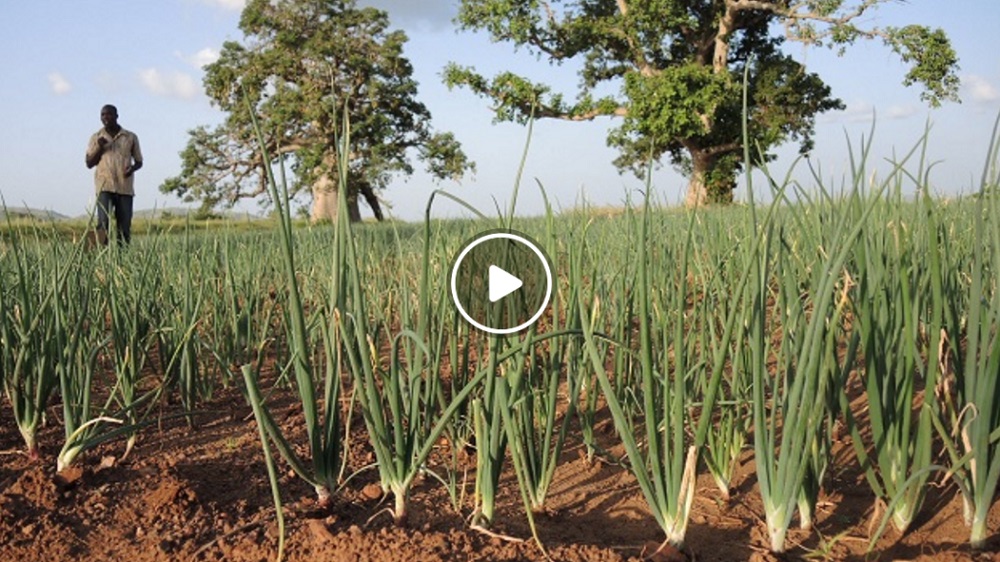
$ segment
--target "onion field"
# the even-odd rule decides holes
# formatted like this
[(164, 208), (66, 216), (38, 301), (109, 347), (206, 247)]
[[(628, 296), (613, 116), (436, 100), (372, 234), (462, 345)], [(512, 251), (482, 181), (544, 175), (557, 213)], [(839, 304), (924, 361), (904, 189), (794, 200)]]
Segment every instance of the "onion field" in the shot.
[[(946, 513), (965, 540), (939, 548), (956, 560), (997, 548), (1000, 459), (1000, 195), (994, 146), (977, 192), (950, 200), (937, 196), (919, 146), (885, 173), (873, 175), (861, 146), (850, 178), (836, 187), (776, 180), (750, 188), (762, 202), (693, 211), (670, 210), (642, 201), (607, 214), (583, 209), (531, 218), (501, 217), (414, 223), (293, 225), (278, 181), (272, 186), (279, 218), (271, 229), (184, 228), (136, 237), (130, 247), (86, 248), (42, 226), (12, 225), (0, 240), (0, 524), (3, 559), (55, 553), (96, 561), (115, 554), (123, 559), (339, 559), (337, 552), (308, 550), (310, 535), (361, 540), (373, 528), (411, 541), (437, 534), (469, 536), (470, 552), (424, 550), (427, 559), (723, 560), (750, 557), (891, 558), (908, 538)], [(85, 489), (116, 485), (109, 478), (159, 478), (156, 460), (177, 439), (209, 434), (252, 459), (238, 472), (216, 464), (210, 482), (265, 499), (250, 524), (268, 531), (215, 528), (194, 499), (185, 513), (202, 527), (143, 552), (146, 539), (130, 531), (136, 550), (105, 550), (91, 538), (116, 516), (95, 514), (76, 527), (65, 519), (82, 508)], [(558, 277), (549, 308), (538, 323), (515, 335), (489, 335), (469, 326), (452, 304), (447, 281), (456, 250), (477, 232), (514, 227), (541, 243)], [(565, 481), (595, 465), (623, 483), (638, 533), (623, 539), (594, 526), (585, 550), (552, 529), (575, 524)], [(716, 550), (711, 521), (757, 509), (725, 535), (749, 548), (738, 555)], [(48, 509), (37, 507), (21, 491), (28, 474), (60, 491)], [(829, 516), (848, 492), (863, 506), (846, 519)], [(69, 537), (64, 550), (44, 550), (46, 525)], [(580, 506), (609, 490), (582, 486), (575, 493)], [(519, 544), (504, 557), (479, 545)], [(262, 547), (242, 556), (238, 548), (248, 540)], [(225, 434), (215, 424), (233, 419)]]

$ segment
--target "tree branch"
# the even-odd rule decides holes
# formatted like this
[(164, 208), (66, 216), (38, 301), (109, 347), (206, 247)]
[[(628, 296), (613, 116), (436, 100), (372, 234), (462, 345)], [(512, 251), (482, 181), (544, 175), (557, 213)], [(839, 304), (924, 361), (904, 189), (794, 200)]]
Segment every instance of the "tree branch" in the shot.
[(708, 156), (712, 156), (735, 151), (742, 149), (743, 145), (737, 142), (732, 142), (701, 149), (702, 153)]
[[(624, 28), (618, 32), (627, 43), (632, 54), (635, 64), (643, 76), (655, 76), (659, 71), (649, 63), (641, 48), (636, 42), (634, 38)], [(627, 18), (629, 11), (629, 7), (626, 0), (616, 0), (619, 11), (623, 19)]]
[(859, 17), (870, 8), (885, 0), (865, 0), (849, 12), (840, 17), (834, 17), (814, 12), (799, 12), (807, 6), (804, 1), (785, 8), (776, 3), (762, 0), (726, 0), (727, 7), (736, 11), (751, 10), (767, 11), (786, 18), (800, 20), (808, 20), (837, 25), (843, 25)]
[(732, 1), (727, 1), (725, 11), (718, 24), (718, 28), (714, 40), (714, 48), (712, 62), (713, 70), (717, 75), (726, 71), (728, 67), (729, 39), (735, 28), (737, 10), (734, 6)]
[(549, 118), (576, 122), (591, 121), (598, 117), (605, 116), (625, 117), (628, 113), (627, 107), (620, 106), (610, 113), (601, 111), (596, 109), (591, 111), (578, 114), (558, 111), (550, 107), (536, 107), (534, 114), (536, 118)]
[[(806, 7), (805, 1), (794, 4), (786, 8), (774, 2), (762, 0), (726, 0), (727, 12), (730, 8), (735, 11), (758, 10), (772, 13), (784, 19), (783, 24), (786, 30), (786, 35), (789, 39), (809, 44), (818, 44), (823, 39), (833, 35), (832, 29), (813, 34), (804, 35), (793, 28), (797, 26), (806, 25), (810, 22), (820, 23), (828, 25), (832, 28), (848, 25), (883, 0), (864, 0), (853, 9), (839, 16), (811, 11), (803, 11)], [(886, 39), (885, 33), (876, 28), (868, 30), (853, 28), (854, 35), (869, 39), (880, 38)]]

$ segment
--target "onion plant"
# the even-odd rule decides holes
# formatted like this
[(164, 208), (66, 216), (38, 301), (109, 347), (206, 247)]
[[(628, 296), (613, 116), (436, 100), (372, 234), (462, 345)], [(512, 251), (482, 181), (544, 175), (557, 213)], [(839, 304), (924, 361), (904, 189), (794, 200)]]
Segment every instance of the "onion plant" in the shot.
[[(494, 520), (496, 498), (507, 450), (508, 439), (517, 431), (510, 425), (509, 409), (513, 394), (520, 393), (520, 379), (525, 367), (536, 325), (531, 325), (526, 335), (513, 334), (503, 335), (493, 333), (483, 339), (486, 343), (485, 354), (478, 355), (479, 363), (485, 366), (486, 377), (480, 394), (472, 399), (472, 422), (476, 442), (475, 509), (472, 520), (474, 526), (490, 526)], [(523, 173), (533, 133), (534, 118), (528, 120), (524, 147), (520, 163), (515, 175), (512, 194), (506, 215), (498, 209), (498, 225), (501, 230), (512, 228)], [(504, 299), (486, 306), (486, 325), (493, 318), (502, 318), (504, 307), (513, 307), (513, 300)], [(524, 483), (523, 448), (513, 452), (519, 482)], [(511, 256), (494, 256), (502, 268), (511, 268), (507, 263)], [(506, 351), (514, 352), (510, 364), (500, 360), (500, 355)], [(534, 532), (533, 520), (528, 515)], [(516, 311), (509, 317), (516, 318)], [(524, 445), (519, 439), (517, 446)], [(523, 484), (520, 489), (525, 493)]]
[[(334, 345), (329, 349), (322, 384), (322, 400), (317, 400), (316, 366), (311, 362), (310, 337), (307, 327), (306, 312), (300, 290), (296, 264), (295, 244), (289, 207), (289, 195), (282, 166), (280, 187), (272, 168), (267, 166), (267, 184), (279, 221), (279, 244), (282, 257), (282, 275), (286, 289), (282, 306), (286, 321), (291, 359), (290, 368), (294, 374), (296, 390), (302, 407), (311, 458), (311, 466), (301, 459), (290, 444), (264, 403), (259, 386), (261, 361), (257, 360), (257, 369), (241, 368), (248, 400), (252, 405), (255, 417), (262, 433), (268, 436), (281, 456), (298, 476), (313, 486), (321, 509), (330, 507), (339, 474), (343, 441), (339, 397), (340, 393), (339, 372), (340, 349)], [(262, 132), (251, 111), (264, 161), (269, 161)], [(269, 471), (273, 471), (268, 448), (264, 442)], [(277, 498), (278, 492), (275, 487), (274, 493)], [(338, 297), (332, 294), (331, 301)]]
[[(506, 455), (509, 436), (505, 418), (509, 413), (512, 392), (511, 387), (518, 387), (521, 374), (526, 367), (526, 359), (530, 351), (535, 330), (533, 325), (526, 335), (504, 335), (492, 334), (482, 339), (485, 343), (476, 365), (476, 370), (483, 374), (482, 386), (478, 394), (472, 398), (471, 411), (476, 447), (476, 472), (474, 486), (475, 508), (472, 521), (474, 526), (486, 527), (494, 522), (496, 499)], [(493, 304), (491, 315), (496, 316), (502, 301)], [(516, 454), (516, 462), (520, 463), (522, 450)]]
[[(402, 321), (409, 321), (411, 313), (416, 316), (415, 330), (403, 327), (392, 336), (382, 336), (395, 318), (384, 318), (382, 326), (372, 325), (368, 308), (371, 297), (366, 294), (360, 259), (350, 223), (346, 215), (346, 191), (348, 183), (348, 163), (344, 157), (340, 169), (341, 213), (335, 226), (334, 255), (329, 316), (331, 337), (328, 352), (343, 353), (342, 359), (352, 376), (371, 445), (374, 451), (383, 490), (392, 493), (395, 501), (392, 513), (396, 523), (402, 525), (407, 522), (410, 489), (416, 477), (428, 469), (426, 462), (444, 431), (455, 426), (450, 421), (485, 375), (473, 377), (447, 399), (442, 400), (440, 375), (435, 369), (442, 364), (440, 338), (433, 331), (447, 329), (448, 323), (433, 319), (444, 318), (448, 299), (434, 293), (433, 283), (443, 290), (442, 275), (432, 275), (430, 264), (431, 255), (430, 222), (425, 222), (423, 255), (415, 308), (412, 312), (406, 304)], [(389, 337), (388, 365), (379, 359), (385, 341), (382, 337)], [(345, 122), (341, 153), (348, 154), (349, 141), (348, 126)], [(405, 343), (410, 348), (404, 353), (402, 347)], [(428, 342), (439, 342), (433, 348)]]
[[(496, 499), (506, 451), (507, 437), (503, 425), (503, 417), (509, 392), (497, 390), (498, 383), (507, 384), (502, 378), (502, 372), (496, 373), (497, 364), (492, 364), (484, 370), (490, 373), (486, 378), (482, 395), (473, 398), (471, 405), (472, 420), (476, 446), (476, 470), (474, 486), (475, 511), (472, 521), (474, 526), (486, 527), (494, 523)], [(499, 337), (491, 337), (490, 355), (495, 357)]]
[[(130, 428), (138, 428), (144, 416), (139, 405), (159, 395), (162, 388), (142, 388), (141, 382), (149, 357), (149, 351), (155, 344), (157, 327), (159, 323), (158, 302), (162, 278), (155, 259), (157, 251), (131, 252), (126, 256), (123, 249), (112, 246), (109, 252), (101, 255), (95, 265), (105, 268), (97, 273), (101, 288), (105, 293), (102, 301), (107, 307), (108, 327), (110, 334), (110, 353), (116, 379), (114, 390), (117, 396), (118, 408), (126, 414), (125, 425)], [(129, 454), (136, 442), (137, 433), (133, 430), (129, 434), (126, 444), (125, 457)]]
[[(568, 405), (560, 415), (561, 384), (570, 353), (580, 348), (571, 344), (574, 340), (567, 336), (549, 341), (547, 352), (536, 352), (529, 358), (520, 389), (511, 388), (508, 398), (509, 407), (502, 412), (508, 416), (504, 421), (509, 445), (527, 510), (536, 513), (543, 511), (547, 495), (555, 474), (568, 433), (570, 422), (575, 416), (574, 406), (578, 390), (575, 386), (576, 381), (567, 378)], [(574, 311), (567, 319), (570, 324), (564, 330), (580, 331), (570, 326), (578, 320), (578, 312)], [(558, 307), (554, 307), (554, 315), (558, 314)], [(574, 301), (573, 308), (579, 310)]]
[[(924, 253), (914, 242), (921, 239), (910, 230), (920, 228), (916, 223), (906, 227), (898, 199), (892, 204), (880, 204), (879, 208), (889, 210), (873, 219), (876, 228), (868, 229), (858, 244), (854, 280), (857, 285), (852, 300), (855, 337), (859, 337), (864, 363), (863, 375), (870, 442), (866, 442), (854, 414), (849, 407), (845, 384), (840, 399), (857, 457), (876, 496), (891, 507), (890, 515), (894, 526), (901, 533), (906, 532), (922, 505), (933, 460), (933, 418), (938, 415), (933, 390), (937, 385), (939, 369), (940, 329), (942, 314), (938, 292), (929, 290), (927, 271), (931, 276), (940, 271), (940, 260), (934, 251)], [(931, 327), (929, 343), (925, 346), (921, 335), (928, 310)], [(920, 266), (928, 256), (932, 264), (929, 271)]]
[(176, 386), (190, 427), (195, 425), (192, 413), (197, 402), (210, 397), (213, 384), (210, 378), (202, 376), (203, 362), (201, 358), (202, 344), (198, 331), (204, 307), (204, 285), (193, 278), (198, 272), (195, 262), (195, 252), (192, 245), (190, 223), (185, 230), (181, 256), (171, 255), (174, 260), (169, 264), (163, 264), (162, 271), (168, 271), (180, 262), (180, 282), (170, 285), (164, 296), (164, 309), (159, 315), (164, 325), (157, 330), (157, 341), (164, 374), (164, 385), (171, 389)]
[[(473, 402), (477, 457), (475, 489), (477, 503), (473, 525), (488, 526), (494, 522), (496, 499), (509, 442), (512, 436), (517, 437), (512, 453), (522, 492), (526, 494), (524, 482), (524, 444), (510, 418), (512, 395), (520, 395), (520, 381), (527, 362), (535, 327), (531, 326), (526, 335), (513, 337), (490, 335), (486, 372), (490, 373), (485, 379), (481, 397)], [(508, 362), (501, 362), (498, 357), (501, 350), (513, 351), (513, 358)]]
[[(557, 411), (559, 401), (562, 361), (554, 362), (547, 355), (535, 354), (528, 364), (524, 389), (516, 394), (514, 389), (503, 388), (504, 398), (508, 399), (509, 407), (502, 410), (507, 437), (527, 509), (535, 514), (543, 510), (547, 494), (555, 473), (573, 413), (572, 406), (560, 418)], [(562, 345), (554, 342), (551, 347), (561, 351)]]
[[(725, 357), (730, 363), (718, 389), (717, 408), (708, 424), (702, 458), (724, 501), (731, 499), (733, 473), (746, 444), (751, 424), (751, 385), (747, 365), (748, 353), (744, 343), (746, 324), (739, 321), (744, 311), (741, 300), (730, 298), (731, 284), (740, 281), (743, 272), (748, 271), (746, 255), (737, 236), (729, 229), (736, 229), (739, 223), (719, 213), (702, 221), (695, 244), (700, 250), (693, 254), (693, 277), (699, 280), (702, 287), (692, 295), (692, 300), (701, 301), (697, 309), (701, 342), (708, 342), (708, 348)], [(722, 347), (726, 326), (722, 320), (731, 316), (738, 318), (728, 349)], [(706, 382), (704, 378), (699, 378), (698, 383)]]
[(241, 371), (241, 366), (256, 360), (257, 352), (256, 345), (269, 339), (272, 321), (276, 313), (277, 304), (274, 299), (269, 297), (269, 281), (274, 279), (272, 264), (263, 250), (270, 246), (256, 235), (250, 241), (240, 240), (228, 230), (221, 240), (217, 239), (215, 253), (218, 257), (216, 285), (217, 291), (208, 291), (211, 297), (209, 325), (210, 346), (222, 375), (223, 384)]
[[(843, 268), (875, 205), (868, 203), (860, 214), (846, 211), (847, 206), (828, 199), (821, 203), (793, 202), (782, 196), (788, 179), (780, 184), (776, 199), (787, 201), (789, 226), (767, 222), (760, 226), (754, 219), (753, 230), (763, 242), (753, 252), (754, 277), (747, 291), (753, 396), (753, 428), (755, 459), (760, 491), (763, 499), (771, 551), (784, 552), (786, 534), (797, 505), (803, 526), (809, 526), (825, 462), (823, 448), (825, 423), (829, 418), (829, 388), (834, 380), (844, 380), (842, 371), (852, 366), (855, 347), (850, 345), (840, 364), (837, 357), (837, 342), (842, 340), (842, 320), (847, 300)], [(781, 329), (780, 346), (772, 344), (772, 328)], [(863, 196), (856, 190), (850, 197), (856, 200)], [(774, 370), (767, 367), (774, 359)]]
[[(335, 227), (333, 268), (332, 272), (330, 321), (328, 351), (343, 352), (342, 361), (347, 365), (359, 395), (362, 413), (375, 454), (383, 490), (392, 492), (395, 499), (393, 515), (397, 524), (404, 525), (407, 519), (410, 485), (424, 467), (426, 459), (421, 453), (437, 414), (437, 374), (429, 371), (426, 364), (431, 353), (419, 333), (404, 329), (391, 337), (387, 368), (379, 359), (382, 340), (379, 330), (370, 325), (359, 263), (346, 209), (347, 170), (345, 162), (342, 168), (340, 213)], [(426, 277), (423, 282), (422, 300), (418, 305), (421, 317), (432, 315)], [(416, 346), (407, 365), (402, 362), (400, 344), (405, 339)]]
[(11, 238), (8, 264), (12, 260), (14, 272), (13, 286), (0, 291), (0, 359), (3, 389), (12, 406), (14, 417), (25, 443), (28, 457), (36, 461), (39, 457), (37, 432), (45, 417), (45, 410), (52, 393), (59, 386), (58, 367), (59, 358), (72, 344), (66, 341), (72, 337), (73, 321), (55, 322), (55, 316), (63, 312), (59, 308), (65, 305), (67, 286), (80, 273), (78, 267), (80, 248), (75, 248), (69, 258), (60, 254), (60, 246), (49, 240), (39, 240), (36, 232), (36, 241), (40, 248), (29, 248), (25, 243), (28, 237), (20, 233)]
[[(529, 328), (523, 336), (508, 342), (514, 350), (520, 345), (520, 350), (509, 365), (500, 366), (503, 377), (491, 377), (487, 384), (493, 383), (494, 399), (491, 403), (494, 413), (499, 412), (504, 436), (489, 435), (487, 461), (483, 466), (494, 480), (480, 482), (483, 493), (480, 514), (486, 523), (492, 519), (492, 497), (503, 454), (502, 450), (491, 448), (506, 441), (533, 536), (543, 550), (535, 524), (534, 515), (542, 511), (566, 440), (570, 422), (575, 416), (574, 408), (577, 400), (579, 378), (567, 378), (568, 406), (560, 417), (559, 406), (563, 376), (570, 362), (575, 360), (570, 354), (579, 350), (579, 313), (576, 304), (580, 292), (570, 287), (563, 291), (555, 285), (544, 323), (544, 345), (535, 345), (537, 324)], [(562, 253), (557, 237), (553, 212), (542, 188), (546, 206), (544, 245), (547, 255), (558, 258)], [(560, 262), (550, 262), (550, 267), (559, 272)], [(491, 343), (498, 344), (501, 338), (491, 338)], [(482, 425), (486, 417), (479, 417), (477, 422)], [(480, 427), (479, 434), (485, 434), (485, 427)]]
[[(943, 328), (949, 342), (942, 363), (951, 367), (955, 372), (942, 373), (942, 377), (954, 375), (953, 386), (957, 402), (951, 404), (950, 415), (951, 428), (939, 427), (939, 432), (952, 459), (963, 496), (965, 521), (971, 527), (970, 542), (974, 549), (985, 548), (988, 536), (988, 513), (995, 499), (1000, 478), (1000, 349), (1000, 289), (997, 285), (996, 271), (1000, 264), (1000, 180), (1000, 116), (996, 122), (980, 187), (973, 205), (973, 248), (968, 276), (969, 289), (967, 301), (959, 291), (947, 291), (944, 297), (948, 300)], [(933, 250), (942, 254), (947, 262), (956, 259), (949, 255), (955, 249), (945, 242)], [(950, 389), (945, 385), (941, 392), (947, 395)], [(964, 336), (964, 352), (959, 344)], [(942, 275), (955, 275), (942, 269)], [(946, 286), (943, 277), (938, 286)]]
[[(733, 489), (733, 475), (747, 442), (751, 423), (750, 383), (745, 375), (750, 372), (744, 368), (748, 354), (742, 345), (736, 345), (730, 356), (733, 368), (719, 389), (719, 396), (717, 400), (717, 411), (713, 414), (713, 422), (708, 425), (702, 457), (722, 499), (729, 502)], [(733, 340), (737, 342), (742, 342), (742, 326), (737, 324)], [(717, 338), (721, 337), (721, 328), (716, 328), (711, 337)], [(721, 309), (726, 305), (718, 304)], [(712, 345), (717, 348), (718, 342)]]
[[(572, 305), (565, 308), (565, 314), (576, 319), (569, 325), (582, 330), (579, 301), (586, 294), (592, 295), (593, 306), (590, 329), (603, 336), (591, 339), (570, 339), (567, 366), (570, 389), (578, 394), (575, 407), (588, 462), (598, 455), (611, 462), (617, 462), (618, 458), (611, 458), (607, 443), (600, 443), (595, 430), (602, 391), (596, 372), (586, 350), (587, 345), (595, 344), (599, 356), (608, 358), (609, 367), (615, 375), (611, 381), (615, 396), (629, 416), (638, 413), (638, 405), (633, 391), (638, 385), (635, 354), (623, 350), (633, 350), (638, 345), (634, 322), (636, 301), (634, 297), (636, 260), (632, 259), (638, 231), (634, 226), (638, 217), (628, 200), (622, 216), (617, 219), (591, 220), (561, 237), (566, 238), (568, 278), (566, 282)], [(624, 259), (608, 259), (610, 256), (624, 256)]]
[[(635, 390), (641, 420), (626, 411), (608, 373), (596, 342), (593, 305), (589, 312), (582, 298), (578, 305), (587, 343), (587, 352), (629, 459), (629, 465), (657, 522), (672, 545), (682, 546), (695, 493), (695, 482), (699, 452), (705, 444), (735, 328), (737, 316), (735, 306), (725, 318), (720, 338), (701, 341), (701, 330), (691, 328), (691, 318), (710, 311), (702, 307), (689, 316), (689, 308), (692, 241), (696, 215), (690, 216), (685, 237), (679, 247), (657, 247), (650, 235), (651, 210), (648, 194), (645, 209), (637, 225), (636, 247), (628, 255), (636, 261), (634, 304), (639, 341), (636, 364), (640, 384)], [(653, 282), (649, 270), (653, 262), (672, 264), (673, 276)], [(748, 266), (738, 283), (746, 283)], [(701, 406), (695, 411), (690, 407), (696, 403)], [(703, 355), (700, 360), (696, 354), (699, 348)], [(615, 378), (628, 374), (615, 372)], [(628, 351), (615, 347), (619, 353)]]
[(59, 352), (56, 368), (62, 405), (65, 440), (57, 459), (56, 467), (58, 472), (73, 464), (81, 453), (97, 445), (120, 435), (120, 430), (109, 429), (109, 424), (120, 426), (122, 420), (109, 416), (115, 399), (115, 393), (109, 393), (103, 406), (98, 408), (93, 402), (93, 394), (98, 357), (110, 342), (110, 338), (94, 326), (95, 316), (92, 311), (103, 310), (93, 275), (83, 274), (82, 266), (75, 283), (59, 297), (60, 305), (55, 307), (51, 320), (55, 325), (54, 342)]

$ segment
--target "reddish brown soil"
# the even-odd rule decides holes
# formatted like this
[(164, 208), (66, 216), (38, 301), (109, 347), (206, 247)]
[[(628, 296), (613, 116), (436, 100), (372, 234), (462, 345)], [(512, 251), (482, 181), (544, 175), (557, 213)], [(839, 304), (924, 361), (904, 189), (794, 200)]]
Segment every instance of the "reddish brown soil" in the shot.
[[(226, 391), (208, 407), (198, 430), (189, 429), (177, 418), (143, 430), (133, 454), (121, 461), (123, 443), (113, 443), (85, 455), (77, 468), (57, 477), (53, 471), (62, 429), (57, 423), (42, 430), (42, 464), (32, 463), (23, 455), (9, 452), (22, 446), (6, 402), (0, 408), (0, 535), (0, 561), (73, 560), (77, 561), (274, 560), (277, 552), (277, 529), (261, 449), (250, 411), (237, 391)], [(338, 494), (331, 514), (318, 514), (314, 508), (309, 487), (288, 474), (281, 479), (288, 523), (286, 559), (293, 561), (544, 560), (541, 550), (530, 541), (514, 543), (467, 528), (468, 509), (456, 514), (443, 487), (430, 478), (415, 487), (409, 529), (395, 528), (383, 508), (390, 504), (371, 493), (376, 474), (370, 470), (357, 476)], [(631, 475), (622, 467), (601, 461), (589, 464), (572, 440), (550, 495), (549, 511), (538, 519), (540, 535), (553, 560), (606, 562), (644, 559), (662, 538)], [(707, 475), (702, 475), (687, 538), (687, 559), (705, 561), (770, 560), (756, 481), (748, 454), (736, 477), (733, 500), (723, 503)], [(786, 559), (864, 560), (874, 506), (871, 492), (856, 472), (849, 445), (840, 442), (814, 532), (792, 531)], [(934, 490), (912, 532), (901, 538), (891, 531), (879, 543), (871, 560), (1000, 560), (991, 553), (970, 553), (959, 501), (952, 486)], [(513, 477), (507, 476), (494, 532), (512, 537), (530, 538)], [(1000, 503), (990, 513), (991, 547), (1000, 548)], [(372, 462), (365, 443), (354, 443), (352, 469)], [(292, 428), (300, 418), (290, 400), (276, 418)], [(651, 559), (661, 562), (678, 558), (662, 552)]]

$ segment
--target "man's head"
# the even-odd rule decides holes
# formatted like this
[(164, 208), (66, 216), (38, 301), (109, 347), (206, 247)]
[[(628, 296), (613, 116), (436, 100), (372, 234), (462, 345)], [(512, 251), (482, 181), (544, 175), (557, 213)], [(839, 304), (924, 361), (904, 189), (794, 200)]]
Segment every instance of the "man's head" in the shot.
[(118, 120), (118, 113), (116, 107), (110, 104), (107, 104), (102, 107), (100, 114), (101, 121), (107, 131), (112, 131), (118, 128), (117, 118)]

